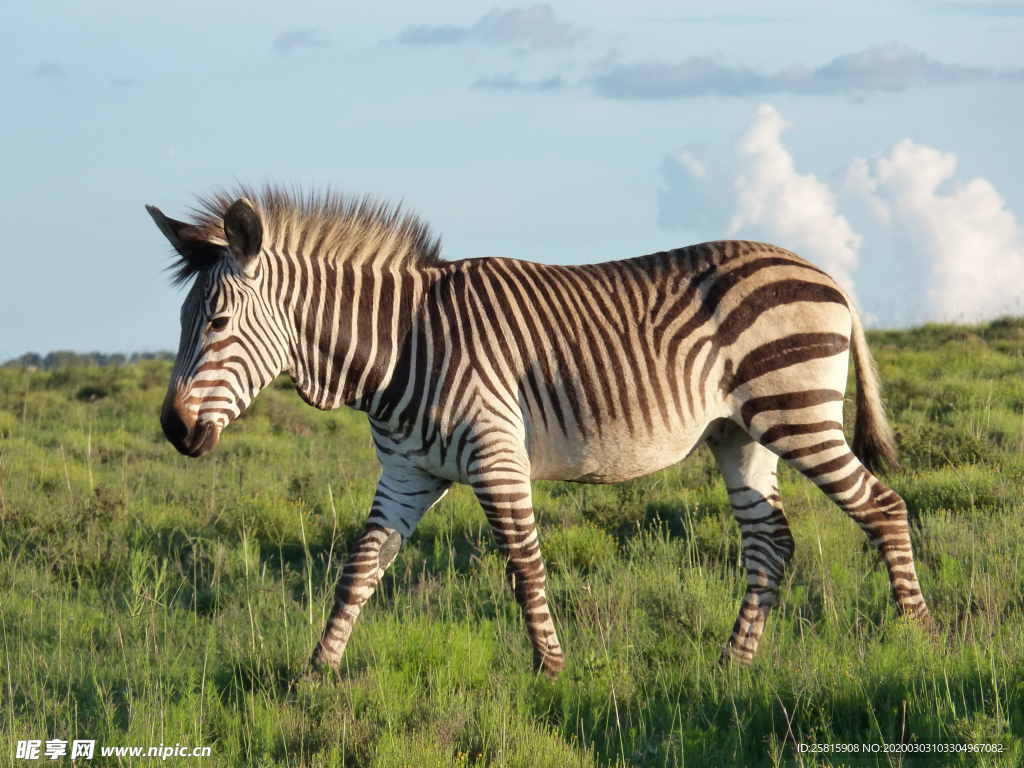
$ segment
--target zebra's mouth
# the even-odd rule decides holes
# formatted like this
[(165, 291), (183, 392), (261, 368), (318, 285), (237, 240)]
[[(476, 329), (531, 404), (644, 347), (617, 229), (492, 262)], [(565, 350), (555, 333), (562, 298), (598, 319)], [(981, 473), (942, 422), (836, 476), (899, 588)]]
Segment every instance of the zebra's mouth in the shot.
[(201, 421), (196, 424), (189, 437), (191, 445), (190, 449), (184, 451), (179, 446), (178, 450), (191, 457), (199, 457), (210, 453), (218, 443), (220, 430), (215, 423), (207, 421)]
[(218, 443), (220, 430), (215, 422), (207, 421), (198, 421), (190, 428), (172, 408), (169, 412), (165, 409), (162, 419), (163, 430), (169, 442), (182, 454), (191, 457), (199, 457), (210, 453)]

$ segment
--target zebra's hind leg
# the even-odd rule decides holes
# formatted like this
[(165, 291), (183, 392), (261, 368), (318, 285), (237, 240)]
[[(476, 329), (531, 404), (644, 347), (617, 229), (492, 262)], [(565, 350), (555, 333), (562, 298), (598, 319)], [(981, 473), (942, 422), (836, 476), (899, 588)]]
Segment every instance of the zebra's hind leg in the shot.
[(500, 551), (506, 558), (506, 578), (523, 613), (533, 650), (533, 667), (554, 679), (565, 666), (565, 659), (557, 637), (546, 595), (546, 573), (539, 548), (528, 473), (513, 478), (506, 469), (481, 476), (471, 484), (484, 511)]
[(935, 634), (937, 629), (924, 600), (916, 573), (909, 531), (906, 505), (901, 497), (878, 480), (850, 450), (838, 420), (794, 425), (781, 425), (765, 430), (760, 440), (770, 446), (787, 462), (807, 477), (858, 524), (885, 562), (895, 603), (902, 615), (919, 620), (928, 631)]
[(776, 472), (778, 457), (768, 449), (754, 441), (747, 433), (730, 421), (722, 421), (715, 432), (708, 436), (707, 442), (723, 475), (734, 516), (740, 528), (747, 579), (747, 587), (736, 622), (721, 657), (723, 663), (734, 661), (749, 664), (756, 653), (769, 610), (776, 601), (785, 566), (793, 555), (794, 542), (784, 514), (777, 486)]
[(315, 674), (328, 667), (337, 672), (348, 640), (362, 607), (374, 592), (385, 572), (395, 559), (403, 543), (412, 533), (424, 513), (445, 494), (451, 483), (426, 476), (392, 477), (385, 473), (380, 478), (369, 518), (359, 539), (349, 554), (336, 587), (334, 604), (323, 634), (312, 655), (310, 662)]

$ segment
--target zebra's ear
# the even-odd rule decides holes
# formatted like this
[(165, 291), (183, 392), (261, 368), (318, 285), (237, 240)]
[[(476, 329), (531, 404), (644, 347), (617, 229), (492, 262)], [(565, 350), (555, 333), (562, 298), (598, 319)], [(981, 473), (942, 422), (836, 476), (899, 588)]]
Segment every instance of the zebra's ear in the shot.
[(224, 228), (229, 250), (239, 267), (244, 272), (261, 250), (262, 245), (263, 231), (262, 223), (258, 214), (250, 202), (244, 197), (235, 201), (226, 211), (224, 217)]
[(168, 218), (156, 206), (146, 205), (147, 210), (160, 230), (181, 257), (170, 268), (173, 273), (172, 284), (177, 285), (186, 284), (193, 276), (224, 258), (224, 247), (222, 242), (211, 243), (205, 233), (196, 226)]
[(167, 238), (170, 243), (180, 254), (184, 255), (188, 249), (186, 244), (201, 239), (196, 228), (189, 224), (169, 218), (162, 213), (156, 206), (146, 205), (146, 210), (151, 216), (163, 235)]

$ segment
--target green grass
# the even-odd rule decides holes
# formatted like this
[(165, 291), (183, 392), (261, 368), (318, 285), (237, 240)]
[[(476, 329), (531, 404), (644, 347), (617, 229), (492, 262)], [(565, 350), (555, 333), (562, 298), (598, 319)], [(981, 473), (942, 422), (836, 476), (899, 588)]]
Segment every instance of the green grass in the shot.
[(898, 757), (797, 753), (792, 744), (988, 743), (1001, 745), (1001, 756), (957, 755), (907, 761), (906, 765), (1018, 765), (1024, 762), (1024, 376), (1024, 321), (969, 328), (938, 326), (872, 335), (906, 469), (888, 480), (909, 502), (921, 585), (945, 636), (934, 642), (894, 615), (884, 569), (858, 529), (805, 480), (783, 467), (779, 482), (798, 548), (753, 669), (721, 668), (716, 663), (745, 589), (738, 534), (714, 462), (703, 448), (682, 465), (621, 486), (595, 487), (540, 481), (534, 488), (552, 604), (569, 667), (556, 684), (533, 675), (526, 632), (481, 511), (467, 488), (457, 488), (426, 517), (365, 609), (349, 643), (340, 678), (315, 687), (300, 679), (325, 617), (341, 561), (361, 529), (378, 471), (364, 416), (346, 411), (322, 413), (302, 404), (288, 382), (275, 383), (224, 435), (216, 453), (199, 461), (182, 458), (163, 440), (157, 417), (170, 369), (167, 362), (37, 372), (0, 367), (0, 758), (14, 763), (17, 740), (89, 738), (104, 746), (185, 743), (213, 748), (209, 760), (169, 758), (178, 764), (324, 766), (547, 766), (900, 765)]

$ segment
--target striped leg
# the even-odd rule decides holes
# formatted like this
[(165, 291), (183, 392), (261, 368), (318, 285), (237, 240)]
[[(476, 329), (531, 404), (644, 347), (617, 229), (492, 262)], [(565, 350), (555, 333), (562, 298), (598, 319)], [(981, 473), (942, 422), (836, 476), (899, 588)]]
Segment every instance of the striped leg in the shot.
[(349, 637), (363, 605), (373, 593), (387, 569), (395, 559), (403, 543), (412, 533), (425, 512), (446, 493), (451, 483), (427, 476), (419, 476), (397, 479), (383, 474), (379, 481), (369, 517), (357, 544), (349, 554), (336, 588), (334, 604), (323, 634), (312, 655), (311, 662), (314, 672), (326, 667), (337, 671)]
[(564, 656), (557, 637), (545, 593), (546, 575), (538, 544), (529, 477), (525, 475), (510, 477), (507, 471), (481, 476), (472, 486), (485, 513), (500, 550), (506, 557), (506, 577), (523, 612), (533, 650), (533, 665), (535, 670), (542, 670), (553, 680), (565, 666)]
[(755, 442), (748, 434), (731, 422), (725, 422), (718, 432), (708, 437), (707, 442), (723, 475), (734, 515), (739, 526), (743, 544), (743, 555), (747, 573), (747, 587), (736, 622), (721, 657), (722, 662), (737, 661), (749, 663), (756, 653), (768, 612), (776, 601), (785, 565), (792, 558), (794, 543), (783, 511), (776, 480), (777, 455)]
[(895, 602), (901, 614), (920, 620), (927, 629), (934, 633), (937, 629), (925, 603), (916, 574), (909, 532), (906, 505), (902, 499), (867, 470), (848, 447), (839, 421), (822, 421), (817, 423), (779, 426), (766, 430), (761, 439), (778, 452), (780, 456), (806, 476), (858, 524), (885, 561)]

